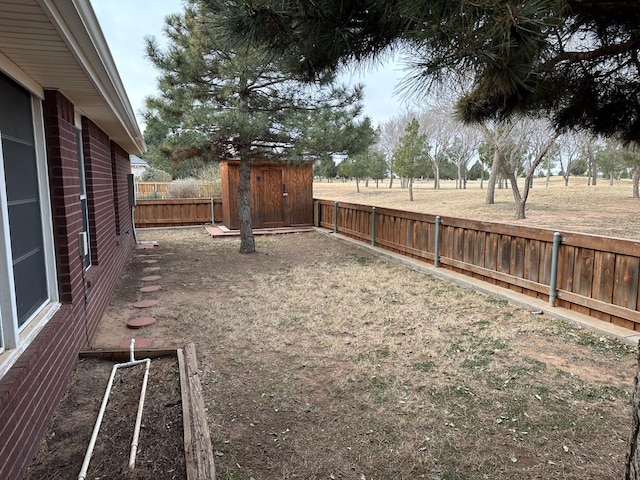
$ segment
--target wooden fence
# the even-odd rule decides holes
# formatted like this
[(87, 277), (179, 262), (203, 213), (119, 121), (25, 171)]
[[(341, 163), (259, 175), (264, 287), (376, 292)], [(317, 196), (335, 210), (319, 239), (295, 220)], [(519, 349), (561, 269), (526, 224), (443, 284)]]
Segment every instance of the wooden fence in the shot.
[(140, 228), (195, 225), (200, 225), (222, 220), (222, 199), (198, 198), (192, 199), (171, 199), (137, 200), (136, 202), (134, 218), (136, 227)]
[(546, 300), (552, 305), (577, 311), (640, 332), (640, 286), (639, 282), (640, 262), (640, 242), (576, 233), (560, 233), (549, 230), (415, 213), (396, 210), (322, 200), (314, 200), (314, 221), (316, 225), (374, 245), (534, 297)]
[(167, 188), (170, 182), (135, 182), (135, 194), (137, 198), (148, 197), (154, 195), (158, 198), (163, 198)]

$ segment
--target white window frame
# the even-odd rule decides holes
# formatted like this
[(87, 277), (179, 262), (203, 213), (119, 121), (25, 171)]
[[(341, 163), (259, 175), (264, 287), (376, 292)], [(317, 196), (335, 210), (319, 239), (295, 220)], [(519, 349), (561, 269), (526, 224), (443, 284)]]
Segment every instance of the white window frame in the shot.
[(58, 291), (54, 239), (50, 198), (42, 102), (30, 92), (40, 201), (40, 210), (42, 222), (43, 245), (48, 298), (22, 326), (18, 326), (11, 248), (6, 187), (2, 146), (0, 141), (0, 378), (6, 373), (22, 354), (42, 329), (51, 319), (60, 307)]
[(80, 200), (83, 218), (83, 226), (86, 225), (86, 230), (83, 229), (84, 236), (80, 242), (86, 242), (85, 246), (81, 245), (81, 249), (86, 246), (86, 255), (82, 255), (83, 261), (83, 267), (86, 271), (93, 265), (91, 246), (91, 230), (87, 192), (86, 169), (83, 142), (83, 132), (80, 124), (76, 121), (75, 131), (77, 147), (78, 167), (78, 171), (80, 186)]

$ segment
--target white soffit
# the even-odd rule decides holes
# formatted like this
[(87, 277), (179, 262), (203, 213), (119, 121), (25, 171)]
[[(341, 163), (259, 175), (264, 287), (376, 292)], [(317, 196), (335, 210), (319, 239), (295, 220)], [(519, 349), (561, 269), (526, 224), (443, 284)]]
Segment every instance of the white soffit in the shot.
[[(145, 146), (137, 121), (103, 34), (88, 0), (0, 0), (0, 54), (8, 59), (14, 65), (5, 71), (32, 90), (30, 79), (40, 85), (42, 89), (57, 89), (73, 102), (77, 109), (99, 126), (114, 141), (131, 154), (144, 153)], [(30, 80), (21, 79), (16, 72), (23, 71)]]

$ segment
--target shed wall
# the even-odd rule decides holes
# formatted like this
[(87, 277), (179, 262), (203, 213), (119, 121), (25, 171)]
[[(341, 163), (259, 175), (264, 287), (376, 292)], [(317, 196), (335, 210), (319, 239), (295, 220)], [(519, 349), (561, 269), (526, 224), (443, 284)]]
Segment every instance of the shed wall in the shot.
[[(261, 162), (252, 164), (251, 171), (251, 205), (252, 227), (259, 228), (306, 226), (313, 225), (313, 171), (311, 163), (294, 164)], [(239, 229), (239, 215), (237, 203), (237, 197), (239, 178), (239, 161), (222, 161), (221, 166), (223, 214), (223, 224), (233, 230)]]

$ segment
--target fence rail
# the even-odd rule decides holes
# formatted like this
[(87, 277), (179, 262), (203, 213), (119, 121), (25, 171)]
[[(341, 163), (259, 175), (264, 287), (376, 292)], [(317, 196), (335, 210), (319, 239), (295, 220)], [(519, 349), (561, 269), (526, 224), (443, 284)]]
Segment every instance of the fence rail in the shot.
[(541, 298), (556, 306), (574, 310), (640, 332), (640, 242), (629, 240), (574, 233), (560, 233), (556, 235), (550, 230), (446, 217), (323, 200), (314, 200), (314, 216), (316, 225), (374, 245), (537, 298)]
[(134, 219), (136, 227), (141, 228), (177, 226), (200, 225), (222, 220), (222, 203), (221, 199), (202, 198), (194, 198), (192, 199), (167, 199), (137, 200), (136, 203)]

